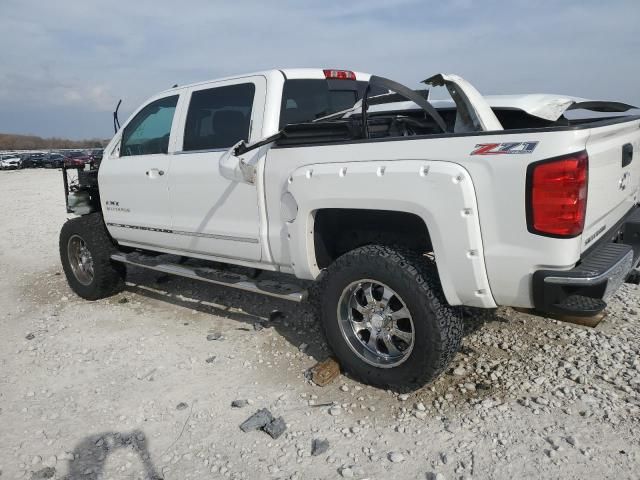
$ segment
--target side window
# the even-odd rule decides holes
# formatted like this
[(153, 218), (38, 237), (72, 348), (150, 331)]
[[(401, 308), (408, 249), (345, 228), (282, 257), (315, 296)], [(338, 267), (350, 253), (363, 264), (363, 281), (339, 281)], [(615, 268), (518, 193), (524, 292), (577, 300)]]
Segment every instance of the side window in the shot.
[(167, 153), (172, 122), (178, 98), (178, 94), (157, 100), (144, 107), (125, 128), (123, 134), (122, 139), (121, 156), (146, 155), (152, 154)]
[(197, 91), (192, 94), (186, 120), (183, 147), (183, 151), (227, 148), (232, 146), (240, 140), (248, 140), (251, 114), (256, 86), (252, 83), (246, 83)]

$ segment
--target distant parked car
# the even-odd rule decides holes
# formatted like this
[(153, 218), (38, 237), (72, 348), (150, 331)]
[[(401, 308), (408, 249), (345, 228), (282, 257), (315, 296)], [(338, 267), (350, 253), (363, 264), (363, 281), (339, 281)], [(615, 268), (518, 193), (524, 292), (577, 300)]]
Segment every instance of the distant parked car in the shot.
[(23, 168), (36, 168), (44, 166), (42, 163), (45, 157), (45, 153), (33, 153), (25, 155), (22, 161)]
[(64, 158), (64, 163), (66, 167), (83, 167), (88, 164), (93, 165), (99, 165), (102, 158), (102, 149), (98, 149), (94, 150), (86, 150), (83, 152), (72, 152)]
[(64, 165), (65, 156), (59, 153), (48, 153), (42, 161), (42, 166), (45, 168), (60, 168)]
[(85, 152), (77, 151), (67, 152), (64, 159), (64, 165), (67, 167), (84, 167), (87, 163), (92, 163), (93, 159), (89, 154), (88, 156)]
[(6, 155), (0, 156), (0, 169), (3, 170), (18, 169), (22, 168), (22, 162), (21, 158), (17, 155), (10, 154)]

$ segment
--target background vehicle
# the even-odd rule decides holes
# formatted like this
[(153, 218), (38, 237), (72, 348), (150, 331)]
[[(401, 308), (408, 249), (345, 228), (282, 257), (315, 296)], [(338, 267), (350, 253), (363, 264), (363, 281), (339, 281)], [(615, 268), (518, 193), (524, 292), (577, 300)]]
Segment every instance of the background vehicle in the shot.
[[(575, 108), (620, 113), (634, 107), (616, 102), (591, 101), (554, 95), (528, 95), (485, 98), (462, 77), (440, 74), (424, 80), (430, 87), (443, 86), (451, 93), (451, 102), (429, 102), (426, 95), (384, 78), (342, 70), (295, 69), (269, 71), (175, 88), (154, 96), (134, 113), (108, 144), (100, 169), (78, 170), (78, 183), (69, 185), (65, 172), (68, 211), (83, 215), (66, 222), (60, 235), (60, 254), (69, 285), (82, 298), (98, 299), (123, 289), (127, 264), (296, 301), (308, 296), (318, 306), (327, 340), (343, 367), (359, 378), (376, 385), (415, 386), (435, 378), (455, 355), (462, 337), (462, 309), (493, 309), (500, 305), (534, 308), (545, 314), (593, 315), (606, 307), (606, 300), (626, 279), (632, 280), (640, 257), (640, 211), (637, 207), (640, 182), (640, 116), (571, 119), (564, 113)], [(221, 272), (212, 261), (289, 274), (289, 281), (274, 282)], [(304, 287), (296, 279), (314, 282), (309, 292)], [(186, 263), (171, 255), (191, 258)]]
[(43, 161), (46, 155), (45, 153), (30, 153), (26, 154), (22, 161), (23, 168), (38, 168), (43, 166)]
[(41, 163), (44, 168), (59, 168), (63, 167), (65, 156), (59, 153), (48, 153), (44, 158)]
[(69, 167), (84, 167), (85, 164), (90, 163), (93, 159), (92, 157), (81, 151), (74, 151), (72, 152), (66, 152), (65, 154), (63, 164)]
[(0, 169), (6, 170), (22, 168), (22, 161), (18, 155), (12, 154), (0, 156)]

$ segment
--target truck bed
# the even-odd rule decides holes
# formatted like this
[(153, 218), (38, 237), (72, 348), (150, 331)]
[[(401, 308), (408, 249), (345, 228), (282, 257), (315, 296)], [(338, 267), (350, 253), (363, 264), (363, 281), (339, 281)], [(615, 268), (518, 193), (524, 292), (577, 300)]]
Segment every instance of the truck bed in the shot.
[[(371, 176), (380, 168), (390, 172), (396, 159), (422, 161), (427, 168), (441, 161), (461, 166), (469, 175), (474, 189), (474, 204), (468, 207), (479, 211), (482, 234), (482, 254), (495, 304), (532, 307), (531, 275), (542, 267), (565, 271), (576, 266), (585, 252), (599, 240), (615, 233), (610, 231), (638, 201), (638, 188), (640, 177), (640, 161), (636, 158), (640, 149), (640, 116), (626, 116), (561, 122), (567, 124), (542, 127), (507, 129), (495, 132), (423, 133), (405, 136), (385, 134), (362, 138), (358, 118), (300, 124), (288, 126), (268, 154), (266, 170), (267, 205), (279, 202), (282, 183), (297, 167), (311, 169), (316, 165), (331, 163), (336, 175), (343, 169), (349, 170), (355, 161), (371, 166)], [(526, 185), (528, 165), (552, 158), (586, 150), (589, 159), (588, 195), (584, 233), (572, 238), (555, 238), (531, 233), (527, 227)], [(534, 150), (525, 154), (473, 155), (479, 145), (503, 145), (508, 143), (536, 145)], [(449, 194), (432, 185), (426, 187), (424, 201), (433, 203), (432, 208), (443, 208)], [(374, 117), (374, 129), (382, 125), (388, 130), (393, 116)], [(429, 227), (432, 237), (438, 237), (437, 230), (448, 230), (449, 226), (440, 224)], [(442, 275), (456, 277), (452, 284), (460, 285), (459, 272), (442, 270)], [(387, 208), (392, 210), (401, 208), (388, 201)], [(442, 244), (451, 245), (449, 238), (441, 238)], [(387, 175), (374, 181), (385, 183)], [(325, 195), (343, 195), (332, 190)], [(341, 188), (327, 183), (326, 189)], [(273, 196), (269, 196), (270, 185), (274, 185)], [(359, 191), (367, 199), (372, 193)], [(349, 181), (343, 181), (344, 188), (348, 188)]]

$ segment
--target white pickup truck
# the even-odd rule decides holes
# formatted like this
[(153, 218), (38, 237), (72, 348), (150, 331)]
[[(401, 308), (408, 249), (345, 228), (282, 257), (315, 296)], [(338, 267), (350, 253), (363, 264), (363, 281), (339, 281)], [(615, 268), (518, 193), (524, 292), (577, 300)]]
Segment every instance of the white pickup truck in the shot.
[[(173, 88), (152, 97), (134, 113), (108, 144), (101, 165), (78, 170), (78, 181), (68, 182), (69, 168), (64, 169), (68, 212), (80, 215), (64, 224), (59, 241), (62, 262), (70, 287), (84, 299), (98, 299), (123, 290), (127, 264), (296, 301), (315, 299), (329, 345), (346, 371), (369, 383), (388, 386), (421, 385), (441, 373), (456, 352), (462, 337), (461, 306), (491, 309), (501, 305), (536, 309), (543, 314), (592, 315), (606, 308), (606, 299), (625, 281), (636, 281), (640, 249), (639, 187), (640, 183), (640, 117), (599, 113), (628, 111), (631, 105), (544, 94), (484, 97), (460, 76), (437, 74), (424, 82), (432, 87), (446, 87), (450, 101), (430, 101), (427, 90), (412, 90), (388, 79), (344, 70), (290, 69), (261, 72)], [(245, 266), (249, 272), (275, 271), (288, 274), (286, 283), (225, 271), (220, 263)]]

